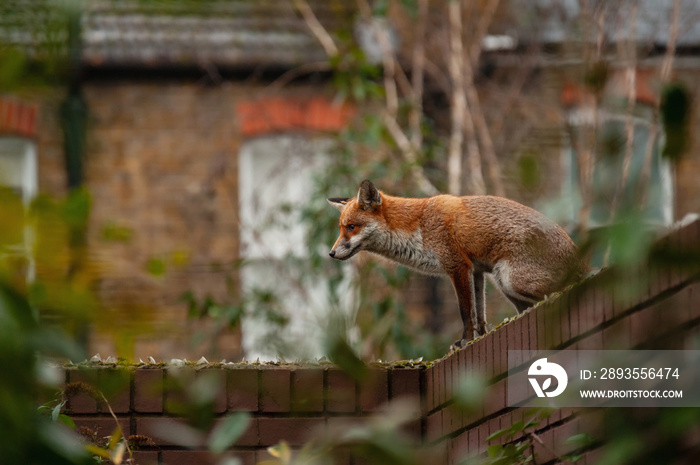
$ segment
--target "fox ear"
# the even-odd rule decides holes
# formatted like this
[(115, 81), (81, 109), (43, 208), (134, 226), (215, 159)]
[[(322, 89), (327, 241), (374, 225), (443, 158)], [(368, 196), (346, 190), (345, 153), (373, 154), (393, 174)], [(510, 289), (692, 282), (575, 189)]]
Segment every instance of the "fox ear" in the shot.
[(329, 204), (341, 212), (343, 211), (346, 205), (349, 198), (328, 198), (327, 200)]
[(377, 206), (381, 205), (382, 201), (381, 194), (371, 181), (368, 180), (364, 180), (361, 185), (357, 196), (359, 204), (362, 209), (366, 211), (371, 211)]

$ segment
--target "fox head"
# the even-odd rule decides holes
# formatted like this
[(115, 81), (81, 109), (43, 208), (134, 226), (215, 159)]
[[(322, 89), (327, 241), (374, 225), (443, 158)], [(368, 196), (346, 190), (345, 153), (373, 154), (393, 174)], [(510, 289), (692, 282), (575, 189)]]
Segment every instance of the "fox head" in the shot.
[(362, 250), (366, 245), (371, 234), (379, 228), (380, 212), (382, 201), (382, 193), (368, 180), (363, 180), (356, 198), (331, 198), (327, 199), (330, 204), (341, 212), (339, 223), (340, 234), (329, 254), (333, 258), (340, 260), (347, 260)]

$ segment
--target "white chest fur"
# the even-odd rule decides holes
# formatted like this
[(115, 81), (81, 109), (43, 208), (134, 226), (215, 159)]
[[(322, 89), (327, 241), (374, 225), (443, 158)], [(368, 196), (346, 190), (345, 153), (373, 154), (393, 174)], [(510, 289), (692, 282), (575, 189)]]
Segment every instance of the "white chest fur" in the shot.
[(394, 231), (377, 233), (372, 235), (374, 240), (371, 247), (367, 247), (369, 251), (376, 253), (420, 272), (428, 274), (444, 274), (444, 271), (436, 255), (429, 249), (424, 246), (422, 235), (419, 229), (413, 232)]

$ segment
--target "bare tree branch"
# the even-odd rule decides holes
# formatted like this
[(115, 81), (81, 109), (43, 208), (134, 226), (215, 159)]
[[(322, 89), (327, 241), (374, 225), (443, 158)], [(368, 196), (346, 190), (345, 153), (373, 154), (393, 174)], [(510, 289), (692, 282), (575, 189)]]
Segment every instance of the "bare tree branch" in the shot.
[(338, 55), (339, 51), (332, 38), (328, 32), (318, 20), (316, 16), (306, 0), (293, 0), (296, 7), (300, 12), (306, 23), (309, 28), (324, 49), (326, 53), (330, 58)]
[[(579, 169), (579, 188), (582, 202), (578, 214), (578, 224), (582, 239), (586, 240), (592, 206), (593, 194), (593, 179), (595, 159), (594, 152), (597, 141), (597, 133), (599, 122), (599, 95), (590, 95), (584, 93), (582, 107), (586, 109), (590, 108), (592, 115), (592, 121), (587, 125), (585, 121), (581, 126), (583, 143), (575, 143), (573, 139), (578, 136), (571, 130), (572, 144), (578, 145), (577, 158)], [(584, 32), (584, 58), (590, 67), (601, 66), (602, 51), (605, 38), (605, 31), (604, 27), (606, 15), (606, 9), (603, 2), (596, 3), (592, 12), (588, 0), (579, 0)], [(593, 40), (594, 48), (589, 46), (590, 42), (587, 36), (592, 32), (594, 33)]]
[(411, 176), (418, 187), (424, 192), (429, 195), (437, 195), (439, 192), (426, 176), (424, 171), (418, 163), (418, 154), (408, 138), (404, 133), (400, 126), (394, 117), (388, 111), (383, 113), (383, 121), (393, 139), (401, 151), (405, 159), (410, 165)]
[(626, 62), (625, 73), (625, 83), (627, 87), (627, 103), (625, 127), (626, 140), (620, 181), (616, 189), (612, 202), (610, 216), (611, 219), (615, 216), (620, 199), (625, 189), (634, 151), (634, 111), (637, 96), (636, 91), (636, 67), (637, 63), (636, 54), (636, 35), (637, 11), (637, 2), (633, 0), (630, 4), (629, 19), (629, 36), (626, 42), (621, 38), (617, 43), (618, 53), (624, 62)]
[(317, 72), (329, 71), (332, 69), (330, 63), (323, 61), (321, 62), (313, 62), (305, 63), (297, 67), (291, 69), (285, 72), (267, 86), (269, 90), (275, 91), (280, 89), (295, 79), (301, 76), (312, 73)]
[(448, 191), (454, 195), (459, 195), (461, 191), (462, 167), (462, 153), (463, 149), (466, 100), (463, 77), (464, 61), (464, 55), (462, 47), (462, 30), (461, 1), (449, 1), (448, 5), (449, 33), (450, 42), (448, 65), (450, 77), (452, 82), (451, 105), (451, 130), (448, 149)]
[(671, 15), (669, 34), (666, 46), (666, 49), (659, 78), (664, 85), (669, 82), (671, 75), (679, 31), (679, 24), (681, 4), (681, 0), (674, 0)]
[(474, 81), (474, 69), (469, 60), (465, 60), (464, 82), (468, 107), (468, 111), (472, 114), (473, 123), (479, 138), (483, 155), (487, 164), (487, 171), (495, 194), (499, 196), (505, 196), (505, 190), (502, 181), (502, 176), (499, 162), (496, 156), (492, 137), (482, 109)]
[(428, 6), (428, 0), (418, 0), (418, 5), (416, 31), (416, 35), (413, 49), (411, 79), (411, 85), (413, 92), (411, 96), (411, 106), (409, 117), (410, 139), (413, 147), (418, 148), (422, 146), (421, 116), (423, 112), (422, 97), (423, 99), (423, 86), (425, 66), (425, 34), (427, 18), (429, 13)]
[[(389, 39), (386, 32), (381, 27), (377, 26), (375, 30), (377, 39), (381, 50), (383, 69), (383, 78), (387, 110), (394, 118), (398, 110), (398, 95), (395, 77), (396, 75), (396, 62), (394, 58)], [(372, 28), (374, 20), (371, 9), (367, 0), (357, 0), (358, 7), (364, 20)]]
[(470, 61), (472, 66), (477, 66), (483, 48), (482, 45), (483, 39), (486, 35), (489, 27), (492, 21), (499, 4), (501, 0), (488, 0), (484, 9), (480, 11), (479, 21), (477, 25), (475, 34), (469, 51)]
[[(673, 64), (679, 31), (681, 0), (674, 0), (672, 8), (669, 29), (669, 33), (664, 56), (660, 72), (660, 79), (662, 88), (670, 81)], [(659, 132), (659, 101), (654, 108), (654, 113), (652, 122), (650, 126), (649, 137), (645, 150), (643, 164), (640, 173), (638, 192), (641, 200), (641, 205), (645, 205), (648, 197), (648, 191), (654, 147), (656, 146), (656, 138)]]

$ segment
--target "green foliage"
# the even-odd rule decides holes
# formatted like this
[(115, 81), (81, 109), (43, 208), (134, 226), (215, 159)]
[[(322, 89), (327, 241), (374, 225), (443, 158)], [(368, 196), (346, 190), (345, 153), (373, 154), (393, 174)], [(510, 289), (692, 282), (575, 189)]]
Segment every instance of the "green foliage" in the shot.
[[(8, 190), (0, 190), (0, 216), (2, 223), (0, 238), (0, 364), (5, 375), (0, 378), (0, 445), (3, 463), (42, 464), (46, 463), (65, 464), (91, 463), (91, 459), (71, 429), (73, 422), (61, 412), (65, 402), (58, 400), (36, 407), (36, 399), (57, 388), (47, 383), (42, 373), (52, 368), (46, 366), (45, 357), (54, 357), (78, 360), (85, 356), (64, 328), (72, 328), (75, 320), (87, 318), (95, 307), (95, 302), (89, 290), (91, 275), (80, 267), (81, 251), (75, 248), (70, 237), (84, 225), (90, 198), (84, 193), (78, 192), (62, 201), (40, 197), (26, 210), (20, 198)], [(49, 323), (39, 315), (50, 315), (55, 323)], [(34, 270), (32, 281), (27, 280), (30, 270)]]
[(242, 412), (238, 412), (228, 416), (214, 428), (208, 441), (208, 449), (215, 454), (221, 454), (227, 449), (245, 432), (249, 425), (250, 421), (249, 414)]
[(482, 465), (507, 465), (516, 464), (535, 463), (536, 457), (534, 451), (534, 444), (536, 437), (534, 431), (543, 419), (547, 418), (552, 412), (548, 409), (535, 409), (531, 418), (526, 421), (519, 420), (511, 425), (492, 434), (487, 439), (488, 443), (499, 439), (504, 440), (506, 444), (498, 444), (490, 445), (487, 450), (488, 453), (486, 458), (479, 462)]
[(517, 163), (518, 173), (518, 177), (524, 188), (531, 189), (538, 187), (541, 181), (541, 173), (540, 164), (533, 154), (529, 153), (523, 155), (519, 158)]

